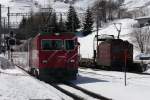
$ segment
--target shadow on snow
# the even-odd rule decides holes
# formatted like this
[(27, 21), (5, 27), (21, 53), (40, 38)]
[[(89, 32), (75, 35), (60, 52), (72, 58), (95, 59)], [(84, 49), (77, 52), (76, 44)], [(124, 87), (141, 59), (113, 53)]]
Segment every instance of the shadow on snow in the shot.
[(110, 82), (108, 81), (99, 79), (88, 77), (84, 77), (86, 76), (79, 75), (77, 79), (77, 80), (72, 81), (73, 83), (78, 84), (92, 83), (99, 82)]

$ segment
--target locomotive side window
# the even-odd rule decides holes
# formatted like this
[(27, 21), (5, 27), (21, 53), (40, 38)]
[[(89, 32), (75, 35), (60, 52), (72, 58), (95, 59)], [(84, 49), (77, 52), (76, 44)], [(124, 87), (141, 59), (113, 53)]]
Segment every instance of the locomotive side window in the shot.
[(51, 44), (50, 45), (50, 40), (42, 40), (42, 49), (45, 50), (50, 50)]
[(61, 50), (62, 49), (63, 41), (61, 40), (42, 40), (42, 50)]
[(75, 41), (73, 40), (65, 40), (65, 49), (68, 50), (73, 50), (75, 46)]

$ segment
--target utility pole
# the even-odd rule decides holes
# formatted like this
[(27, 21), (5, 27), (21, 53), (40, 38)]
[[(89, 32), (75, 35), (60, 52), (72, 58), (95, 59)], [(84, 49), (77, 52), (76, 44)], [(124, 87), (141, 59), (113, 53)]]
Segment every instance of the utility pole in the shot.
[(3, 37), (4, 41), (3, 39), (4, 46), (5, 50), (4, 48), (5, 52), (4, 50), (4, 57), (5, 55), (7, 45), (5, 41), (5, 39), (6, 35), (5, 37), (6, 32), (5, 34), (6, 30), (6, 21), (4, 16), (4, 20), (3, 18), (4, 22), (3, 23), (3, 27), (4, 39)]
[(97, 38), (96, 44), (97, 44), (96, 46), (98, 47), (98, 38), (99, 28), (99, 21), (98, 16), (99, 16), (98, 14), (96, 20), (97, 18), (96, 22), (97, 20), (96, 24), (97, 22), (97, 30), (96, 34)]
[(127, 65), (127, 49), (125, 49), (124, 53), (125, 57), (125, 61), (124, 72), (124, 77), (125, 87), (127, 85), (127, 81), (126, 83), (127, 79), (126, 77)]
[(1, 12), (2, 14), (1, 9), (2, 7), (0, 3), (0, 31), (2, 28), (2, 23), (1, 25), (2, 19), (1, 21), (2, 17), (1, 14), (2, 16)]
[(10, 7), (8, 7), (8, 15), (7, 13), (8, 19), (8, 32), (10, 29)]
[(100, 12), (98, 11), (101, 11), (101, 8), (97, 8), (96, 15), (96, 24), (97, 26), (96, 25), (97, 29), (96, 35), (98, 37), (96, 38), (97, 40), (96, 43), (97, 41), (96, 45), (97, 44), (96, 46), (98, 47), (98, 39), (99, 27), (101, 27), (101, 23)]
[[(1, 31), (2, 32), (2, 24), (1, 21), (2, 21), (2, 16), (1, 15), (3, 15), (1, 14), (1, 4), (0, 4), (0, 35), (2, 35)], [(0, 39), (0, 45), (3, 42), (1, 41), (2, 39)], [(0, 36), (1, 37), (1, 36)]]
[(3, 21), (4, 21), (3, 24), (3, 29), (4, 31), (3, 30), (5, 36), (6, 23), (6, 20), (4, 16)]
[[(8, 33), (10, 30), (10, 7), (8, 7), (8, 15), (7, 13), (8, 19), (8, 24), (7, 22), (8, 26), (7, 29), (8, 27)], [(9, 43), (7, 43), (7, 47), (8, 53), (8, 59), (10, 59), (10, 47)], [(6, 41), (8, 42), (10, 40)]]

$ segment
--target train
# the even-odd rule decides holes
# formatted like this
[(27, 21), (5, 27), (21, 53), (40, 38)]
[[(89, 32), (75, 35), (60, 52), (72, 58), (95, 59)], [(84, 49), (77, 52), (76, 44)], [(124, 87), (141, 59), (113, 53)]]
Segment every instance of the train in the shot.
[(56, 79), (63, 80), (74, 80), (77, 78), (78, 68), (78, 64), (79, 60), (78, 53), (79, 46), (78, 39), (73, 33), (51, 33), (41, 32), (33, 38), (28, 40), (25, 47), (27, 52), (28, 52), (28, 61), (29, 67), (28, 69), (29, 73), (42, 80), (51, 80)]
[(138, 62), (138, 63), (133, 61), (133, 44), (132, 44), (127, 41), (125, 41), (121, 39), (115, 39), (113, 35), (112, 35), (105, 37), (105, 38), (101, 36), (97, 37), (95, 36), (94, 38), (93, 45), (93, 52), (94, 54), (93, 59), (89, 59), (81, 58), (80, 62), (80, 66), (84, 66), (89, 67), (102, 69), (106, 70), (121, 71), (126, 71), (124, 70), (131, 72), (142, 72), (146, 70), (146, 66), (145, 65)]
[(109, 39), (107, 40), (106, 40), (100, 43), (97, 48), (97, 54), (96, 58), (94, 58), (96, 63), (98, 66), (107, 67), (107, 69), (114, 70), (123, 70), (123, 69), (126, 63), (126, 66), (131, 66), (126, 68), (128, 68), (128, 69), (132, 67), (131, 65), (133, 61), (133, 45), (128, 42), (129, 41), (124, 41), (120, 39)]

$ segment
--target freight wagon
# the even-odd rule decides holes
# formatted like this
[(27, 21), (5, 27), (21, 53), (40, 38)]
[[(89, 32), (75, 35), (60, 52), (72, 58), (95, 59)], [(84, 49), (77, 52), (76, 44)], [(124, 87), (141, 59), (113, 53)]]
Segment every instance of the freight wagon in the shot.
[(111, 70), (124, 70), (124, 69), (125, 63), (127, 67), (128, 65), (128, 69), (129, 71), (132, 66), (133, 60), (133, 45), (128, 42), (129, 41), (124, 41), (120, 39), (108, 39), (104, 41), (100, 42), (97, 48), (97, 54), (95, 60), (97, 65), (105, 68)]

